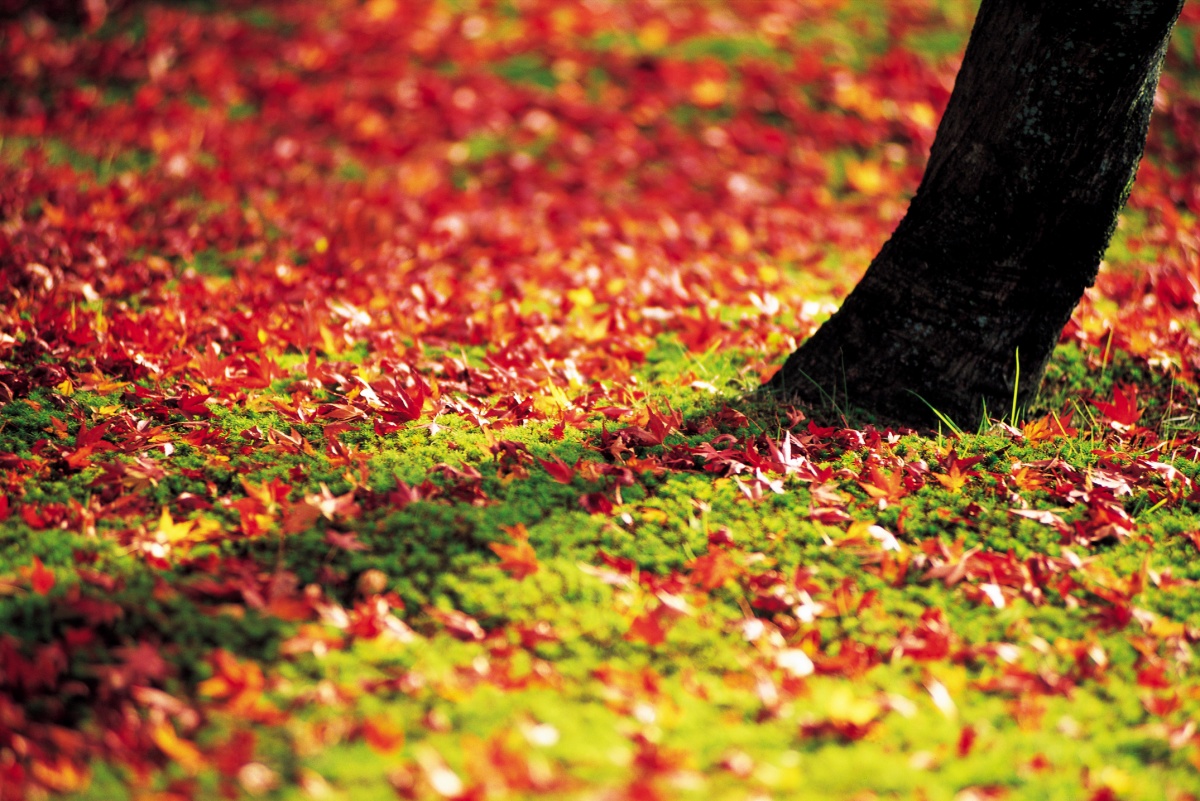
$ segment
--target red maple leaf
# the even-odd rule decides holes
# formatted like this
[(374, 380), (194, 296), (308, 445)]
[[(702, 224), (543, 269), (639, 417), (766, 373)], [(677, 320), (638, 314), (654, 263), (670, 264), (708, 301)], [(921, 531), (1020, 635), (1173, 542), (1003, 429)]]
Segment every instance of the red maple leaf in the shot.
[(72, 469), (80, 470), (91, 465), (90, 457), (95, 453), (114, 450), (115, 446), (102, 439), (110, 426), (106, 422), (89, 430), (85, 422), (81, 421), (80, 426), (75, 438), (75, 450), (69, 453), (64, 454), (64, 460)]
[(46, 568), (39, 557), (34, 556), (32, 565), (21, 569), (21, 573), (29, 579), (34, 592), (39, 595), (46, 595), (56, 584), (55, 574)]
[(961, 729), (956, 750), (957, 754), (960, 758), (964, 758), (969, 755), (976, 740), (977, 736), (977, 731), (972, 725), (966, 725)]
[(661, 444), (667, 435), (677, 430), (682, 423), (682, 415), (667, 405), (666, 413), (661, 412), (652, 404), (648, 409), (648, 418), (647, 427), (652, 436), (657, 440), (657, 444)]
[(579, 499), (580, 505), (587, 511), (592, 514), (597, 514), (610, 515), (615, 507), (609, 498), (601, 492), (582, 494)]
[(1136, 385), (1114, 387), (1113, 398), (1111, 402), (1091, 400), (1091, 404), (1102, 412), (1109, 420), (1111, 425), (1118, 430), (1127, 430), (1136, 424), (1142, 416), (1143, 412), (1137, 405), (1138, 390)]
[(229, 739), (213, 748), (210, 753), (210, 762), (224, 778), (233, 778), (243, 766), (254, 760), (256, 737), (253, 731), (242, 729), (231, 734)]
[(179, 410), (188, 417), (203, 416), (211, 416), (211, 411), (206, 402), (214, 396), (210, 394), (193, 395), (185, 393), (179, 396), (178, 401)]
[(942, 611), (931, 606), (923, 613), (915, 630), (903, 629), (899, 634), (893, 649), (893, 657), (900, 655), (923, 661), (943, 659), (949, 654), (951, 633)]
[(567, 484), (571, 483), (575, 474), (575, 469), (564, 462), (555, 454), (551, 454), (549, 460), (544, 460), (539, 457), (535, 457), (553, 479), (560, 483)]
[(119, 671), (126, 681), (135, 684), (161, 681), (170, 674), (171, 668), (168, 662), (162, 657), (160, 648), (145, 641), (141, 641), (133, 646), (120, 647), (113, 649), (113, 653), (120, 658), (122, 664), (114, 669)]

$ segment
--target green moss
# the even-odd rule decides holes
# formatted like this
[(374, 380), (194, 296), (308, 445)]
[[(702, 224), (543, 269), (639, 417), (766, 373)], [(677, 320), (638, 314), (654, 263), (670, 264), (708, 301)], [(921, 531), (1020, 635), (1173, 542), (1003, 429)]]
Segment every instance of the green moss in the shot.
[(525, 85), (552, 90), (557, 86), (558, 82), (549, 66), (542, 57), (533, 53), (522, 53), (511, 56), (503, 61), (496, 63), (492, 68), (497, 75), (509, 82), (520, 85)]

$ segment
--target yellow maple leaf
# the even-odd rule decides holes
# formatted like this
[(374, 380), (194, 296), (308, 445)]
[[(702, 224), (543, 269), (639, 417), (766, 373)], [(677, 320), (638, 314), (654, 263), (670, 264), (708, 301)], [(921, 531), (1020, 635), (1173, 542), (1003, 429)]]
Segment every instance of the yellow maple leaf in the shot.
[(163, 506), (156, 534), (161, 540), (171, 544), (187, 539), (192, 527), (191, 521), (183, 521), (176, 523), (172, 518), (167, 507)]
[(189, 541), (194, 542), (201, 541), (209, 535), (219, 530), (219, 524), (213, 520), (205, 519), (174, 521), (167, 507), (164, 506), (155, 535), (159, 541), (169, 545), (174, 545)]
[(958, 464), (952, 464), (946, 474), (933, 474), (933, 477), (945, 488), (952, 493), (957, 494), (970, 479), (972, 475), (972, 471), (963, 471)]
[(40, 784), (54, 791), (62, 793), (81, 790), (90, 783), (90, 771), (84, 766), (75, 763), (65, 757), (59, 756), (47, 761), (33, 761), (30, 770), (32, 777)]
[(161, 751), (179, 765), (187, 773), (193, 775), (206, 765), (204, 756), (191, 742), (179, 738), (174, 729), (168, 722), (161, 722), (149, 730), (151, 738)]
[(724, 82), (714, 77), (703, 77), (694, 84), (691, 89), (691, 96), (693, 103), (704, 108), (712, 108), (720, 105), (726, 100), (728, 91), (727, 86)]
[(882, 707), (873, 699), (856, 697), (850, 689), (845, 687), (839, 687), (830, 694), (828, 713), (831, 720), (849, 723), (859, 726), (865, 725), (874, 719), (881, 713)]
[(366, 10), (368, 17), (374, 21), (383, 21), (388, 20), (395, 16), (398, 10), (398, 5), (397, 0), (370, 0), (366, 5)]
[(879, 194), (888, 189), (884, 174), (879, 164), (867, 161), (848, 161), (845, 165), (845, 172), (847, 181), (853, 189), (867, 195), (874, 195)]

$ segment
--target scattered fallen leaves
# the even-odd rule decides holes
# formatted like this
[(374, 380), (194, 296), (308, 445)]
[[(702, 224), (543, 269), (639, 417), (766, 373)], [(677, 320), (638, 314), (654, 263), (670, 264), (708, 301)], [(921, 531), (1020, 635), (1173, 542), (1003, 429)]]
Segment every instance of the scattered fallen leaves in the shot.
[[(756, 795), (785, 797), (797, 737), (905, 754), (948, 719), (958, 735), (914, 754), (907, 766), (932, 782), (951, 760), (963, 799), (1037, 790), (1043, 773), (1078, 776), (1078, 797), (1120, 798), (1163, 775), (1196, 796), (1198, 690), (1191, 674), (1198, 447), (1195, 383), (1200, 357), (1195, 31), (1200, 13), (1186, 6), (1120, 242), (1064, 333), (1066, 374), (1047, 379), (1084, 391), (1058, 408), (948, 440), (758, 408), (742, 399), (829, 312), (897, 223), (919, 179), (958, 61), (931, 43), (966, 35), (972, 4), (895, 3), (859, 27), (842, 3), (429, 2), (179, 4), (59, 0), (0, 13), (0, 527), (0, 798), (88, 792), (92, 764), (105, 760), (146, 799), (261, 796), (297, 787), (315, 798), (343, 793), (344, 777), (293, 766), (349, 746), (400, 798), (613, 797), (650, 800), (711, 791), (722, 774)], [(1025, 753), (1004, 785), (968, 784), (999, 738), (1052, 726), (1113, 765)], [(1137, 753), (1155, 754), (1153, 780), (1127, 771), (1129, 744), (1107, 744), (1104, 720), (1076, 721), (1098, 694), (1139, 719)], [(756, 727), (738, 748), (695, 749), (690, 738), (701, 707), (704, 723)], [(972, 706), (984, 695), (1004, 698), (1014, 724), (979, 725)], [(462, 730), (481, 706), (518, 710), (490, 732)], [(570, 742), (578, 719), (590, 726), (586, 744)]]

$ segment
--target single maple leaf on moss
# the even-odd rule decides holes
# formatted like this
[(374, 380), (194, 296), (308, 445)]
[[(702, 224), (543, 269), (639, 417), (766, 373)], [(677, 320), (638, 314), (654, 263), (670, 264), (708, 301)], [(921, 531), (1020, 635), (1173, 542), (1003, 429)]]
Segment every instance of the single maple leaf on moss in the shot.
[(361, 732), (364, 740), (371, 748), (380, 753), (385, 754), (391, 753), (397, 750), (404, 744), (404, 733), (403, 729), (384, 716), (376, 716), (363, 721)]
[(564, 462), (556, 454), (551, 454), (551, 458), (547, 460), (535, 457), (553, 479), (559, 483), (568, 484), (573, 480), (576, 470)]
[(31, 567), (20, 568), (20, 572), (27, 577), (34, 592), (39, 595), (46, 595), (54, 586), (56, 582), (54, 573), (47, 569), (38, 557), (34, 557)]
[(220, 524), (213, 520), (205, 518), (188, 520), (174, 521), (167, 507), (163, 506), (158, 526), (154, 533), (158, 540), (168, 545), (201, 541), (220, 530)]
[(651, 646), (657, 646), (665, 640), (666, 631), (660, 619), (657, 608), (655, 611), (644, 613), (633, 620), (628, 631), (624, 635), (625, 640), (635, 642), (641, 642)]
[(896, 501), (908, 494), (908, 490), (903, 484), (903, 470), (886, 471), (877, 464), (871, 464), (864, 473), (859, 485), (868, 496), (879, 503), (880, 508), (885, 508), (888, 504)]
[(691, 570), (691, 581), (697, 586), (708, 591), (724, 585), (727, 581), (740, 575), (743, 570), (726, 550), (717, 549), (696, 558), (689, 563)]
[(1091, 404), (1105, 415), (1114, 429), (1121, 431), (1126, 430), (1134, 426), (1141, 418), (1144, 410), (1138, 409), (1137, 398), (1138, 392), (1135, 384), (1127, 387), (1115, 386), (1112, 402), (1092, 400)]
[(199, 772), (206, 764), (205, 758), (201, 751), (191, 742), (178, 737), (173, 726), (169, 722), (163, 721), (151, 727), (149, 733), (152, 740), (161, 752), (182, 768), (188, 775), (193, 775)]
[(528, 576), (538, 571), (540, 566), (538, 562), (536, 553), (528, 541), (528, 533), (522, 523), (515, 526), (502, 526), (501, 528), (513, 538), (515, 543), (511, 545), (503, 543), (490, 543), (489, 547), (501, 560), (498, 566), (518, 580), (522, 580)]
[(1046, 486), (1043, 475), (1035, 468), (1030, 465), (1017, 462), (1013, 463), (1009, 477), (1012, 483), (1019, 492), (1037, 492)]
[(1029, 442), (1035, 444), (1051, 440), (1057, 437), (1071, 438), (1079, 432), (1070, 425), (1074, 411), (1070, 411), (1060, 416), (1055, 413), (1051, 413), (1023, 425), (1021, 432)]
[(933, 478), (937, 480), (942, 486), (952, 493), (958, 494), (971, 478), (978, 475), (978, 471), (969, 469), (979, 462), (982, 457), (975, 457), (964, 459), (960, 459), (956, 451), (952, 448), (941, 465), (946, 469), (946, 474), (932, 474)]
[(230, 652), (217, 648), (210, 657), (213, 673), (211, 677), (200, 682), (197, 689), (200, 695), (219, 702), (224, 707), (240, 713), (252, 708), (256, 705), (265, 687), (266, 681), (262, 671), (258, 664), (252, 661), (240, 661)]

